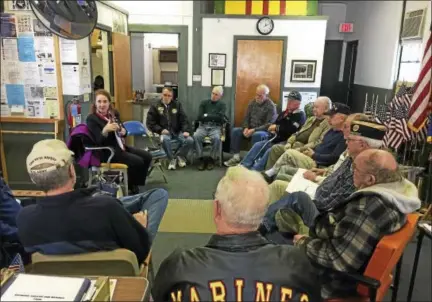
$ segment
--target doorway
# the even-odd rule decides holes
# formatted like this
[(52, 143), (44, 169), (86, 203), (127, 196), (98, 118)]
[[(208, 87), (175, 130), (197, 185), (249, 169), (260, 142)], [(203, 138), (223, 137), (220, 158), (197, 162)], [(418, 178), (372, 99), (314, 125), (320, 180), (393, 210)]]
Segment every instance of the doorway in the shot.
[(111, 32), (101, 29), (95, 28), (90, 37), (91, 45), (91, 69), (93, 89), (106, 89), (112, 96), (114, 93), (113, 88), (111, 66), (110, 53), (108, 47), (111, 43)]
[(343, 44), (343, 40), (326, 40), (325, 45), (323, 61), (322, 77), (321, 82), (320, 95), (329, 97), (333, 102), (340, 102), (341, 98), (341, 95), (339, 91), (340, 86), (339, 79), (340, 65), (342, 54)]
[(284, 77), (282, 71), (282, 66), (285, 66), (286, 39), (282, 38), (274, 37), (270, 39), (258, 39), (254, 37), (250, 39), (242, 38), (235, 38), (234, 42), (235, 46), (236, 64), (234, 72), (235, 84), (235, 97), (234, 120), (235, 126), (240, 126), (243, 121), (249, 102), (255, 98), (256, 91), (256, 87), (261, 84), (267, 85), (270, 90), (270, 97), (275, 103), (279, 103), (281, 99), (281, 91), (284, 84)]
[(356, 41), (351, 41), (347, 42), (344, 69), (342, 85), (343, 98), (341, 98), (341, 102), (343, 102), (351, 107), (352, 107), (352, 100), (354, 81), (356, 65), (357, 54), (358, 46), (358, 40), (354, 40)]

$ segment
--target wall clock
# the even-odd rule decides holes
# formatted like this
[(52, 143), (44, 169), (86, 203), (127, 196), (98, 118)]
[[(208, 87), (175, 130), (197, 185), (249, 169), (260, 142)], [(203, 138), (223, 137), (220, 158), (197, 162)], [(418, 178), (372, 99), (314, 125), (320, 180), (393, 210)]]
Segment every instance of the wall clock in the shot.
[(272, 32), (274, 28), (274, 24), (273, 20), (268, 17), (263, 17), (259, 19), (256, 26), (259, 33), (263, 35), (267, 35), (271, 33)]

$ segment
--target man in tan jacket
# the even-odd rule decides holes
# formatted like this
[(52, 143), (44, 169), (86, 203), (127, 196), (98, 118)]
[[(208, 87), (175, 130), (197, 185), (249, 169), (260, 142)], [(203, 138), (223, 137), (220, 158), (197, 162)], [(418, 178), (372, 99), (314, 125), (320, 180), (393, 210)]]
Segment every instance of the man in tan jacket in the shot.
[(328, 97), (322, 96), (316, 99), (313, 106), (313, 116), (307, 119), (303, 127), (296, 133), (290, 136), (290, 137), (285, 145), (274, 145), (271, 149), (269, 158), (266, 164), (266, 169), (271, 168), (285, 151), (292, 148), (301, 152), (309, 148), (313, 148), (321, 142), (324, 135), (331, 128), (324, 114), (331, 108), (331, 101)]

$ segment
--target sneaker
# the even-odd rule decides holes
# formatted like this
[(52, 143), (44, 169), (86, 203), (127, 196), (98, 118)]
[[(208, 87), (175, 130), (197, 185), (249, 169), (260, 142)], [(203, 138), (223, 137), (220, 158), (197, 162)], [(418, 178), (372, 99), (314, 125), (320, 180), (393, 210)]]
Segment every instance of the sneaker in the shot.
[(207, 164), (207, 170), (212, 170), (214, 167), (215, 166), (213, 158), (209, 158)]
[(199, 171), (203, 171), (206, 167), (206, 163), (203, 158), (199, 158), (198, 163), (198, 169)]
[(240, 158), (236, 157), (233, 157), (229, 160), (224, 162), (224, 165), (228, 167), (232, 167), (237, 165), (241, 162)]
[(182, 168), (186, 166), (186, 161), (183, 157), (179, 156), (177, 158), (177, 162), (179, 167)]
[(176, 168), (177, 161), (176, 159), (172, 159), (169, 164), (168, 169), (169, 170), (175, 170)]

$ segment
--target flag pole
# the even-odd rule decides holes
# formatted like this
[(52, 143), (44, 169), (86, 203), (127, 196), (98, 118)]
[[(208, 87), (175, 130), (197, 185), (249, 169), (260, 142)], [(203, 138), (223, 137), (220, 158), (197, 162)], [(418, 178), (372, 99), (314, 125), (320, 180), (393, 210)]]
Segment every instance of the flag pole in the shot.
[(379, 96), (377, 93), (377, 99), (376, 97), (375, 105), (373, 109), (373, 118), (377, 118), (376, 117), (377, 112)]
[(365, 98), (365, 102), (364, 109), (363, 113), (366, 113), (368, 100), (368, 93), (366, 92)]

